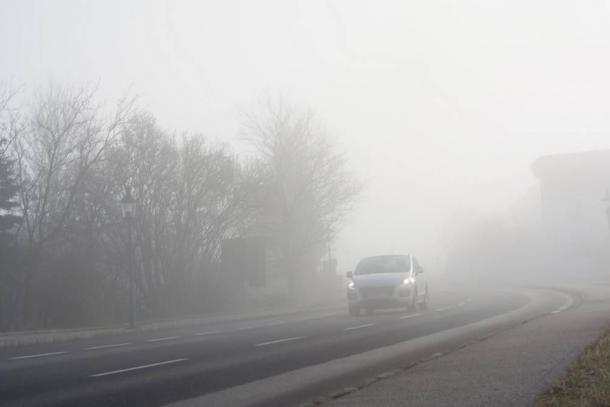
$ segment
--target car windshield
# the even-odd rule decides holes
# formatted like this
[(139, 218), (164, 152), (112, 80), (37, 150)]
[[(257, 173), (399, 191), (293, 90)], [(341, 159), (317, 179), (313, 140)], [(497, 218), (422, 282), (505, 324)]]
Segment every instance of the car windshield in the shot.
[(407, 257), (381, 257), (365, 259), (359, 263), (354, 273), (356, 275), (391, 273), (406, 273), (410, 271), (410, 265)]

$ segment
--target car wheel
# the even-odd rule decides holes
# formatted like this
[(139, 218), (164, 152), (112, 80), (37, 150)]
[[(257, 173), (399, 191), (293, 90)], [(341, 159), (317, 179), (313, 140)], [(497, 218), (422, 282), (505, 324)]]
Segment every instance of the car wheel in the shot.
[(407, 311), (410, 312), (416, 312), (417, 310), (417, 295), (418, 297), (417, 291), (415, 291), (411, 299), (407, 305)]
[(422, 310), (426, 310), (428, 308), (429, 294), (429, 290), (427, 285), (426, 284), (426, 289), (423, 301), (420, 303), (420, 307)]
[(360, 314), (360, 308), (355, 306), (350, 306), (348, 309), (350, 317), (351, 316), (359, 316)]

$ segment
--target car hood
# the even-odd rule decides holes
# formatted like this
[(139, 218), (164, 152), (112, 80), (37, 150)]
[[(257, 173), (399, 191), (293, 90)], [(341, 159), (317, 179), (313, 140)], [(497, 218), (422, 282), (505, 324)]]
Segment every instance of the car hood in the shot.
[(409, 273), (379, 273), (377, 274), (373, 274), (357, 275), (353, 276), (353, 281), (357, 287), (367, 287), (390, 286), (396, 286), (401, 284), (404, 279), (408, 277)]

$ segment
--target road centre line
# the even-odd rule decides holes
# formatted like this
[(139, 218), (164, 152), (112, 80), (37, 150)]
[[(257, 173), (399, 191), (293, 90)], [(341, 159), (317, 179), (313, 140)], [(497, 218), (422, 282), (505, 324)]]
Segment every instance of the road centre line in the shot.
[(37, 354), (18, 356), (8, 358), (11, 360), (18, 360), (34, 358), (57, 355), (69, 353), (66, 351), (59, 351), (57, 352), (52, 352)]
[(264, 328), (281, 325), (286, 323), (286, 321), (274, 321), (266, 323), (265, 323), (258, 325), (251, 325), (242, 327), (238, 327), (233, 330), (235, 331), (240, 331), (256, 329)]
[(131, 342), (126, 342), (124, 343), (119, 343), (103, 345), (94, 346), (85, 348), (87, 350), (94, 350), (110, 348), (118, 347), (122, 346), (126, 346), (131, 344)]
[(458, 304), (440, 308), (433, 310), (436, 312), (440, 312), (447, 311), (452, 309), (461, 307), (471, 302), (472, 298), (470, 296), (463, 301), (459, 303)]
[(551, 312), (551, 314), (556, 314), (564, 311), (571, 307), (574, 303), (574, 301), (572, 297), (567, 295), (563, 295), (567, 298), (567, 302), (557, 309)]
[(345, 331), (348, 331), (355, 330), (368, 327), (375, 325), (375, 323), (367, 323), (369, 324), (364, 324), (356, 326), (354, 326), (342, 329)]
[(259, 327), (269, 327), (281, 325), (286, 323), (286, 321), (274, 321), (262, 325)]
[(574, 301), (572, 297), (567, 295), (566, 296), (568, 300), (564, 305), (559, 308), (560, 311), (564, 311), (571, 307), (574, 303)]
[(422, 315), (421, 313), (418, 313), (414, 314), (410, 314), (401, 316), (399, 319), (407, 319), (416, 317)]
[(155, 342), (171, 340), (179, 338), (179, 336), (168, 336), (170, 337), (165, 337), (149, 339), (148, 338), (147, 342)]
[(256, 347), (260, 347), (275, 344), (302, 339), (306, 338), (303, 336), (300, 336), (296, 337), (286, 338), (275, 340), (269, 341), (261, 343), (255, 345)]
[(467, 299), (457, 304), (457, 307), (459, 307), (463, 306), (467, 304), (471, 301), (471, 297), (468, 297)]
[(207, 331), (201, 332), (194, 334), (197, 336), (204, 336), (218, 334), (224, 332), (219, 330), (218, 330), (215, 330), (211, 331)]
[(189, 359), (183, 358), (171, 360), (155, 363), (144, 365), (137, 366), (118, 370), (104, 372), (90, 375), (89, 377), (101, 377), (121, 373), (143, 369), (153, 367), (171, 364), (181, 362)]

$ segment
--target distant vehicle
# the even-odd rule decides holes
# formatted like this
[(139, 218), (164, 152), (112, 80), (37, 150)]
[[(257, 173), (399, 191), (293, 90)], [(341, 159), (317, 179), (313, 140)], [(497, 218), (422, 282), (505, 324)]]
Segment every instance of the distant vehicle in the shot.
[(418, 306), (422, 309), (427, 309), (429, 292), (423, 268), (419, 264), (413, 255), (385, 255), (366, 258), (360, 261), (354, 271), (346, 273), (349, 280), (347, 287), (347, 294), (349, 311), (349, 315), (358, 316), (363, 309), (370, 314), (374, 309), (404, 307), (411, 311), (416, 311)]

